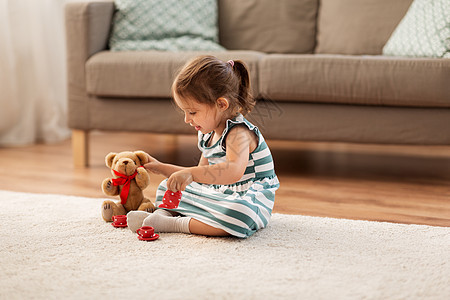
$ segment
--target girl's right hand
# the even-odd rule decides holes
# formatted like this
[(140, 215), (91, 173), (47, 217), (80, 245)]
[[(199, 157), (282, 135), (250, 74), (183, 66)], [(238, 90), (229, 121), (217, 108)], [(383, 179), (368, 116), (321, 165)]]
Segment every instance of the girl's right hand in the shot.
[(149, 161), (149, 162), (143, 165), (145, 169), (155, 174), (161, 174), (160, 168), (161, 164), (158, 160), (148, 154), (147, 153)]
[(175, 172), (168, 178), (167, 184), (167, 188), (172, 191), (174, 192), (183, 191), (185, 190), (187, 186), (193, 182), (193, 177), (191, 172), (189, 168), (186, 168), (186, 169)]

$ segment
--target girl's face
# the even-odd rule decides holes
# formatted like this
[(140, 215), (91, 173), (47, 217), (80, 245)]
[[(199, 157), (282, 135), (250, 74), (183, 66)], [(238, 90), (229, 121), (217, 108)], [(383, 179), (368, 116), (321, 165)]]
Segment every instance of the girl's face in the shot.
[(200, 103), (194, 100), (188, 99), (181, 99), (175, 95), (174, 96), (175, 102), (180, 109), (184, 112), (185, 118), (185, 122), (189, 124), (193, 127), (198, 131), (200, 131), (204, 134), (217, 130), (220, 126), (222, 119), (222, 115), (216, 106), (211, 106), (207, 104)]

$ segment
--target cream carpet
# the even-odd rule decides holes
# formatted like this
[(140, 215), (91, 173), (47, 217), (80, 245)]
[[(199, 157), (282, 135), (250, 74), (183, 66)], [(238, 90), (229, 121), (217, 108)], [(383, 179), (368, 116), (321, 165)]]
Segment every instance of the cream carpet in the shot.
[(30, 194), (0, 191), (0, 227), (0, 299), (450, 299), (450, 229), (446, 228), (274, 214), (270, 226), (246, 240), (231, 238), (211, 238), (182, 234), (163, 234), (154, 242), (139, 241), (129, 229), (116, 229), (100, 218), (100, 199), (55, 195)]

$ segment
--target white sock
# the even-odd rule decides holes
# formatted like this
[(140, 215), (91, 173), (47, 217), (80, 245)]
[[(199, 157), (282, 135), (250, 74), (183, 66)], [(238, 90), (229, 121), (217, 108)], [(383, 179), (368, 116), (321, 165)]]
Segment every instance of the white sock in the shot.
[(189, 227), (189, 223), (191, 219), (191, 217), (172, 216), (171, 212), (161, 209), (157, 209), (154, 213), (150, 214), (147, 218), (145, 218), (142, 224), (146, 226), (151, 226), (155, 228), (155, 232), (162, 232), (183, 233), (190, 233)]
[(136, 232), (137, 230), (138, 229), (143, 226), (142, 224), (144, 219), (148, 217), (148, 216), (152, 214), (144, 211), (130, 211), (127, 215), (127, 223), (128, 227), (132, 232)]

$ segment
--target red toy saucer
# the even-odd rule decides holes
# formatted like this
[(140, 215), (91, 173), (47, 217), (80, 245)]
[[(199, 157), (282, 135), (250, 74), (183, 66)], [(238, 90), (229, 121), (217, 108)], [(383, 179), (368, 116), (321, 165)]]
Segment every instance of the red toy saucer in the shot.
[(146, 238), (142, 237), (138, 235), (138, 239), (144, 241), (151, 241), (155, 240), (159, 238), (159, 235), (158, 234), (154, 234), (152, 237)]
[(112, 223), (112, 227), (113, 226), (116, 228), (122, 228), (127, 227), (127, 224), (116, 224)]

